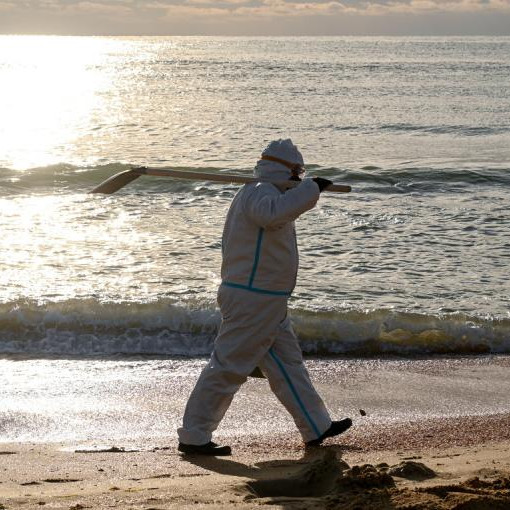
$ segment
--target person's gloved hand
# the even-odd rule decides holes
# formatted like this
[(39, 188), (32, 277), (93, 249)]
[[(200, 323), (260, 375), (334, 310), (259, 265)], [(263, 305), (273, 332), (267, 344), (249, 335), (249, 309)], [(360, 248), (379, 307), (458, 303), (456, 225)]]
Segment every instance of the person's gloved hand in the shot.
[(322, 192), (328, 186), (333, 184), (333, 182), (327, 179), (325, 179), (320, 177), (316, 177), (312, 179), (315, 183), (316, 182), (319, 187), (320, 192)]

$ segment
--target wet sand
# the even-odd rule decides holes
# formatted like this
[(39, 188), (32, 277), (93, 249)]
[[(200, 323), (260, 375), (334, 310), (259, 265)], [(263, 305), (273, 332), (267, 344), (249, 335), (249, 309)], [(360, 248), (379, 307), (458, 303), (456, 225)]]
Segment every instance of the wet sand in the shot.
[[(205, 363), (205, 359), (57, 359), (0, 360), (0, 442), (25, 442), (86, 444), (99, 438), (114, 444), (153, 445), (176, 440), (176, 429), (180, 424), (187, 399)], [(445, 357), (418, 359), (393, 358), (381, 359), (319, 358), (306, 360), (310, 376), (335, 420), (347, 416), (353, 419), (356, 430), (381, 430), (399, 423), (421, 423), (436, 419), (510, 414), (510, 377), (510, 356)], [(251, 436), (298, 435), (292, 419), (271, 392), (266, 380), (250, 378), (237, 394), (218, 430), (218, 434)], [(360, 416), (359, 409), (366, 410), (366, 416)]]
[(266, 436), (222, 436), (220, 440), (231, 443), (235, 451), (229, 458), (182, 457), (175, 449), (175, 443), (136, 448), (132, 446), (95, 444), (85, 447), (62, 443), (38, 444), (3, 444), (0, 448), (0, 504), (5, 508), (45, 508), (68, 509), (93, 508), (145, 509), (218, 508), (258, 508), (318, 509), (322, 508), (361, 509), (505, 509), (510, 508), (510, 414), (476, 418), (442, 419), (389, 426), (358, 427), (341, 436), (337, 441), (329, 440), (322, 447), (305, 450), (294, 435)]
[(352, 416), (354, 427), (335, 441), (329, 439), (323, 447), (305, 450), (290, 418), (269, 391), (265, 380), (251, 380), (240, 390), (215, 437), (216, 442), (233, 445), (233, 456), (225, 458), (182, 457), (177, 451), (175, 430), (189, 393), (204, 361), (168, 360), (34, 360), (4, 361), (5, 377), (0, 392), (2, 405), (0, 427), (0, 509), (37, 508), (73, 509), (90, 508), (144, 509), (227, 508), (349, 509), (510, 509), (510, 447), (509, 356), (461, 358), (362, 360), (306, 360), (312, 378), (334, 417)]

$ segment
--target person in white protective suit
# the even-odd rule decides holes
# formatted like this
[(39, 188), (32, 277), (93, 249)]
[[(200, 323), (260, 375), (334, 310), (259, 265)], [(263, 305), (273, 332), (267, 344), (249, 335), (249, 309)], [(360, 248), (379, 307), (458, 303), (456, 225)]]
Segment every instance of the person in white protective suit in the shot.
[[(294, 221), (303, 213), (316, 205), (321, 191), (331, 184), (329, 180), (318, 178), (304, 179), (296, 188), (284, 190), (268, 182), (251, 183), (244, 186), (234, 198), (227, 215), (222, 240), (223, 261), (221, 271), (222, 282), (218, 291), (218, 299), (222, 320), (210, 360), (203, 370), (189, 398), (184, 414), (182, 427), (178, 429), (179, 442), (178, 450), (186, 454), (231, 455), (230, 446), (220, 446), (211, 441), (213, 431), (217, 428), (237, 391), (250, 375), (259, 369), (267, 379), (271, 389), (292, 416), (307, 446), (320, 444), (325, 438), (336, 436), (349, 428), (353, 422), (348, 418), (338, 421), (332, 421), (325, 405), (313, 386), (303, 362), (301, 350), (287, 314), (287, 301), (295, 286), (298, 267), (298, 257)], [(272, 141), (264, 151), (254, 171), (256, 177), (275, 181), (300, 180), (304, 171), (304, 162), (301, 154), (291, 139)]]

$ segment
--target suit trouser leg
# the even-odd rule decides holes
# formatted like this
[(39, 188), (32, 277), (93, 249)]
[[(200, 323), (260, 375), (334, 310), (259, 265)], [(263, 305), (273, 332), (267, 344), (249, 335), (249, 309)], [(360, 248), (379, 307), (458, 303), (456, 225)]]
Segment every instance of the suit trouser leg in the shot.
[(180, 441), (187, 444), (205, 444), (211, 440), (212, 435), (229, 407), (234, 395), (256, 366), (260, 366), (268, 378), (271, 388), (293, 417), (305, 441), (316, 438), (329, 427), (331, 421), (322, 401), (315, 391), (303, 364), (299, 345), (286, 317), (287, 301), (286, 297), (261, 295), (243, 290), (220, 287), (217, 297), (223, 318), (211, 358), (201, 374), (189, 398), (183, 418), (183, 425), (178, 431)]
[(279, 325), (275, 340), (268, 352), (259, 364), (262, 371), (266, 376), (273, 392), (291, 415), (305, 442), (316, 439), (330, 427), (331, 419), (323, 401), (313, 386), (303, 361), (302, 352), (288, 317)]

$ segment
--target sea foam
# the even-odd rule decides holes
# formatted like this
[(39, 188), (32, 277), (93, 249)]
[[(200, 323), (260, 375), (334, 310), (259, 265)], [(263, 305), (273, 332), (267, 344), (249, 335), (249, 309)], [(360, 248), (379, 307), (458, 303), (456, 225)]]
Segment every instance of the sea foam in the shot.
[[(165, 299), (147, 303), (104, 303), (89, 299), (83, 300), (74, 299), (55, 303), (39, 304), (25, 301), (0, 304), (0, 354), (24, 353), (34, 355), (95, 355), (140, 354), (168, 356), (201, 356), (210, 354), (220, 321), (220, 315), (212, 304), (200, 307), (196, 305), (191, 306)], [(368, 356), (380, 354), (409, 355), (431, 354), (510, 353), (510, 319), (473, 318), (461, 314), (425, 315), (387, 310), (359, 311), (355, 310), (333, 311), (315, 311), (295, 309), (291, 311), (293, 326), (305, 353), (322, 356), (345, 354)]]

